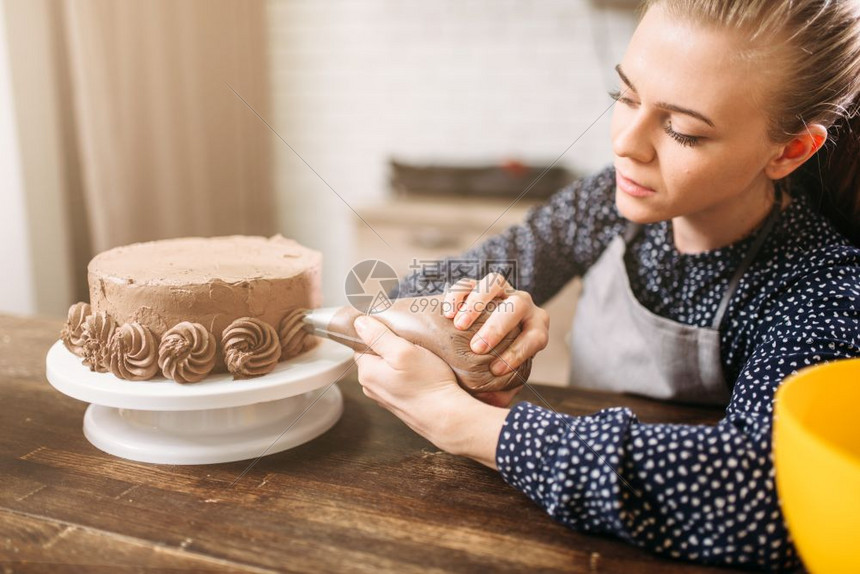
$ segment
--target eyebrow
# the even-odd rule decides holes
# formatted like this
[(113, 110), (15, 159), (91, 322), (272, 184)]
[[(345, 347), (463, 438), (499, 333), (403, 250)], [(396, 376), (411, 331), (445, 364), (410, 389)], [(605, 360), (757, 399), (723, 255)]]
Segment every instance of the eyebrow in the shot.
[[(715, 127), (713, 122), (706, 116), (697, 111), (672, 104), (663, 102), (658, 102), (654, 105), (659, 108), (691, 116), (700, 120), (712, 127)], [(615, 68), (615, 69), (622, 81), (622, 82), (626, 84), (631, 91), (637, 92), (636, 88), (622, 70), (619, 63)]]

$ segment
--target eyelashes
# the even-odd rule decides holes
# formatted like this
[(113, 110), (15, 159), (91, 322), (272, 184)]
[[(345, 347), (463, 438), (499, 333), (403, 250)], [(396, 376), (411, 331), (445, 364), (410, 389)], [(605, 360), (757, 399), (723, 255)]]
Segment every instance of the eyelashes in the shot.
[(622, 95), (622, 92), (619, 90), (613, 90), (608, 92), (608, 94), (612, 100), (625, 104), (631, 104), (632, 100)]
[(691, 147), (695, 145), (699, 142), (700, 138), (696, 136), (693, 136), (674, 131), (671, 125), (671, 121), (668, 121), (664, 127), (664, 132), (681, 145), (687, 147)]
[[(699, 143), (702, 137), (690, 135), (675, 131), (672, 127), (671, 121), (667, 121), (663, 129), (666, 134), (682, 146), (687, 147), (692, 147)], [(616, 102), (629, 106), (637, 105), (634, 101), (624, 95), (628, 91), (613, 90), (607, 93)]]

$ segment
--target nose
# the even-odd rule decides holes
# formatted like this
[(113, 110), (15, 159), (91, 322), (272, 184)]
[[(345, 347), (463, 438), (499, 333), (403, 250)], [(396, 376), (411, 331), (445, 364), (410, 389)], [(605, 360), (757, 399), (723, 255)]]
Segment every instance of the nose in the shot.
[(651, 140), (651, 132), (648, 119), (645, 112), (641, 108), (637, 110), (630, 110), (623, 114), (614, 113), (612, 124), (612, 146), (615, 156), (631, 159), (641, 163), (649, 163), (654, 159), (655, 150)]

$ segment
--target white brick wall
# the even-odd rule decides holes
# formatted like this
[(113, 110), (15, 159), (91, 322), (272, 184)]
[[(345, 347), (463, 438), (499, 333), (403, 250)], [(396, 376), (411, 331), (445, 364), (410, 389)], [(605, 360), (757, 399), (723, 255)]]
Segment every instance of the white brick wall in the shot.
[[(598, 8), (588, 0), (268, 0), (273, 99), (272, 126), (359, 214), (363, 203), (382, 200), (388, 191), (387, 161), (390, 157), (419, 162), (470, 163), (514, 158), (548, 164), (561, 154), (610, 104), (606, 91), (615, 87), (612, 67), (620, 59), (636, 21), (631, 10)], [(277, 181), (283, 232), (325, 253), (325, 295), (329, 305), (342, 302), (342, 277), (353, 262), (350, 247), (352, 225), (363, 225), (353, 212), (283, 144), (276, 140)], [(587, 173), (611, 162), (607, 113), (565, 155), (561, 163)]]

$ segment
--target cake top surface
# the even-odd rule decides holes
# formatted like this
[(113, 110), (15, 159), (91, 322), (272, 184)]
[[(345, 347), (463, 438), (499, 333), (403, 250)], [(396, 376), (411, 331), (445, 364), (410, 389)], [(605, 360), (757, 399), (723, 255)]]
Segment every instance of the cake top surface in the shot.
[(88, 273), (101, 278), (137, 283), (182, 284), (206, 283), (218, 280), (231, 283), (255, 279), (271, 279), (295, 276), (321, 263), (321, 254), (281, 235), (266, 237), (237, 235), (211, 238), (181, 238), (139, 243), (114, 248), (96, 255), (89, 263)]

